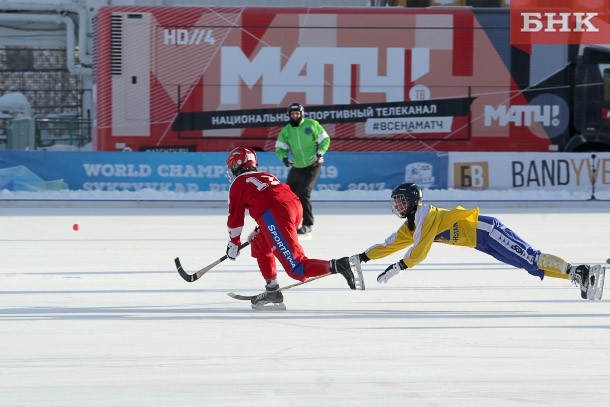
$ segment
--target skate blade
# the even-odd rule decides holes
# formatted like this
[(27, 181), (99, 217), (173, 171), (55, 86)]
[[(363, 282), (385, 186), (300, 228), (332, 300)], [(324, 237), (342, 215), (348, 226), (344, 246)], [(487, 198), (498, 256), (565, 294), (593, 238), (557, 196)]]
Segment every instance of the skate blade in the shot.
[(355, 289), (360, 290), (365, 290), (365, 285), (358, 253), (349, 257), (350, 267), (354, 276)]
[(605, 267), (601, 265), (593, 265), (590, 269), (590, 278), (594, 276), (594, 285), (590, 282), (589, 286), (587, 290), (587, 299), (592, 300), (600, 300), (602, 297), (604, 287), (605, 273)]
[(282, 311), (286, 310), (286, 308), (283, 302), (282, 303), (278, 303), (262, 304), (256, 305), (258, 304), (252, 304), (252, 306), (251, 306), (253, 310), (262, 311)]

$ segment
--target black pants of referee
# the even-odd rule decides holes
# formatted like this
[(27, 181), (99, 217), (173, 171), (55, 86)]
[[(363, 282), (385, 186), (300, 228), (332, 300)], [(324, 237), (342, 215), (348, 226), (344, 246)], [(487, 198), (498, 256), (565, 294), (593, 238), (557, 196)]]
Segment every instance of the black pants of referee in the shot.
[(303, 226), (312, 226), (314, 223), (314, 219), (311, 202), (311, 194), (321, 170), (321, 166), (307, 166), (309, 167), (299, 168), (292, 167), (289, 172), (287, 178), (287, 183), (292, 191), (296, 194), (302, 203), (303, 211)]

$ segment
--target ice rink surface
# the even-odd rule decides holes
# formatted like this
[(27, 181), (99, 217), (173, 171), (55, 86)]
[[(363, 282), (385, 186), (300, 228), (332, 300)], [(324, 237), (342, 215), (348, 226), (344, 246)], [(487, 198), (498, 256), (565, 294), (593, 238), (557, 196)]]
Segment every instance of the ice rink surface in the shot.
[[(0, 337), (0, 406), (70, 407), (167, 406), (478, 406), (608, 406), (610, 394), (610, 300), (581, 301), (578, 289), (565, 280), (538, 279), (471, 249), (436, 244), (424, 263), (393, 278), (386, 286), (377, 284), (376, 275), (403, 254), (364, 264), (366, 291), (350, 291), (341, 276), (329, 276), (285, 292), (286, 312), (251, 311), (249, 304), (229, 298), (225, 293), (258, 294), (265, 284), (247, 248), (235, 262), (225, 261), (194, 283), (185, 282), (177, 275), (173, 259), (179, 256), (185, 269), (192, 273), (224, 255), (227, 240), (226, 209), (150, 208), (0, 208)], [(536, 248), (574, 262), (604, 262), (610, 255), (610, 209), (524, 209), (494, 208), (482, 213), (496, 216)], [(313, 239), (302, 242), (308, 257), (327, 259), (358, 253), (384, 239), (399, 227), (400, 221), (386, 208), (358, 208), (348, 204), (346, 208), (315, 208), (316, 220)], [(280, 269), (280, 284), (295, 283)], [(248, 218), (245, 234), (254, 224)]]

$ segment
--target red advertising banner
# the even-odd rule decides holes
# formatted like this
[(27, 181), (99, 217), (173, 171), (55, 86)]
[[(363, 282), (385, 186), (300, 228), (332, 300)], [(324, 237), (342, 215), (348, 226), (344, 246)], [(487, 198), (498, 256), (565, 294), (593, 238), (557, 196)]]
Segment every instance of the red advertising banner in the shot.
[(510, 39), (512, 45), (543, 44), (610, 44), (610, 0), (511, 0), (510, 9)]

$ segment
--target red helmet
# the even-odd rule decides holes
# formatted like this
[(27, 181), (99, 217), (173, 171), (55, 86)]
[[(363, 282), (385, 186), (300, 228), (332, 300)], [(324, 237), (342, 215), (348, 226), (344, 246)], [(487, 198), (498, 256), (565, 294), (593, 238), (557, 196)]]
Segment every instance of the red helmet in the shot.
[(232, 182), (240, 174), (248, 170), (257, 170), (258, 163), (255, 151), (251, 149), (243, 147), (237, 147), (232, 150), (226, 160), (227, 170), (227, 177)]

